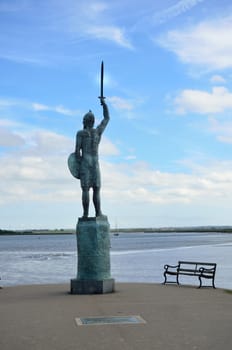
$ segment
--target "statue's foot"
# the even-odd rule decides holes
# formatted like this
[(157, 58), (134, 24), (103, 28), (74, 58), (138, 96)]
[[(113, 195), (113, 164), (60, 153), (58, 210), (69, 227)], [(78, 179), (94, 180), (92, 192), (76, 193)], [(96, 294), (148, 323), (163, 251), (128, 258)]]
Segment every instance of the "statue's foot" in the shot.
[(96, 217), (103, 216), (102, 212), (100, 211), (98, 212), (96, 212)]

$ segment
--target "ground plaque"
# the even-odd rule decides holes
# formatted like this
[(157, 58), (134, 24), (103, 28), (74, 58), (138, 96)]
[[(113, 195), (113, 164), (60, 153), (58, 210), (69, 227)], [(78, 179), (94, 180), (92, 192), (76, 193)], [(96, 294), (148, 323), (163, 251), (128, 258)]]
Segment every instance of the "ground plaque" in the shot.
[(138, 315), (134, 316), (135, 315), (131, 316), (97, 316), (93, 317), (77, 318), (75, 319), (78, 326), (85, 325), (104, 325), (129, 324), (137, 324), (146, 323), (146, 321), (139, 316)]

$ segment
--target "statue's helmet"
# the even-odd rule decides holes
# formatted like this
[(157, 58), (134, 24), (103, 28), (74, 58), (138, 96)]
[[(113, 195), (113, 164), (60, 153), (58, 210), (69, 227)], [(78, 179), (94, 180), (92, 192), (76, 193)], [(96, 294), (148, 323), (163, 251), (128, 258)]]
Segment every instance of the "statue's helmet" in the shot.
[(83, 120), (84, 127), (90, 126), (88, 127), (93, 127), (95, 120), (94, 114), (93, 114), (91, 110), (89, 110), (89, 112), (84, 115)]

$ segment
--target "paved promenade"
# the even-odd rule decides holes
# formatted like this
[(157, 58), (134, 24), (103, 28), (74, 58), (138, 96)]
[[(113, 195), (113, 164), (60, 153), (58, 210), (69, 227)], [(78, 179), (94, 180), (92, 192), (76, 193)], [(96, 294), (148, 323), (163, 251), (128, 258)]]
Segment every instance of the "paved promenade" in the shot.
[[(169, 285), (165, 286), (156, 284), (124, 284), (116, 283), (116, 293), (101, 295), (69, 295), (69, 285), (43, 285), (6, 287), (0, 290), (0, 350), (126, 350), (198, 350), (225, 350), (232, 349), (232, 295), (220, 289), (205, 288), (201, 289), (193, 287)], [(80, 317), (101, 316), (128, 316), (137, 314), (147, 322), (139, 324), (87, 325), (78, 326), (75, 319)]]

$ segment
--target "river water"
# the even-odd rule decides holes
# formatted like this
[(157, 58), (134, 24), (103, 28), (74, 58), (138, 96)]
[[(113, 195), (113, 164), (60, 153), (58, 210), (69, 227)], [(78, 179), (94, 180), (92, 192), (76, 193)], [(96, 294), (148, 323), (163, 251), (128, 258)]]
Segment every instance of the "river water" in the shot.
[[(117, 236), (111, 234), (111, 275), (118, 282), (138, 282), (159, 283), (163, 283), (163, 265), (168, 264), (174, 265), (180, 260), (196, 261), (217, 263), (216, 281), (215, 281), (216, 287), (232, 289), (232, 234), (216, 233), (144, 233), (121, 233)], [(0, 275), (1, 277), (0, 286), (6, 286), (32, 284), (69, 283), (70, 279), (76, 277), (77, 269), (77, 258), (76, 239), (75, 235), (24, 235), (20, 236), (0, 236)], [(198, 286), (198, 282), (197, 278), (187, 277), (181, 277), (179, 282)]]

